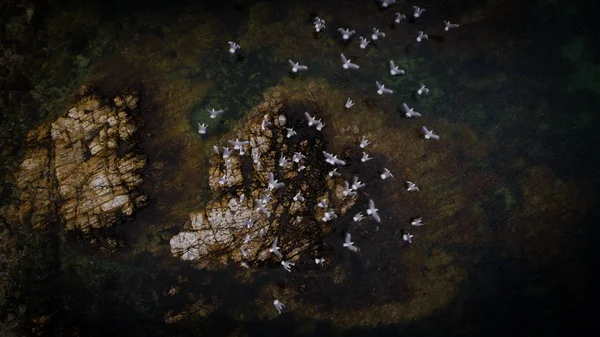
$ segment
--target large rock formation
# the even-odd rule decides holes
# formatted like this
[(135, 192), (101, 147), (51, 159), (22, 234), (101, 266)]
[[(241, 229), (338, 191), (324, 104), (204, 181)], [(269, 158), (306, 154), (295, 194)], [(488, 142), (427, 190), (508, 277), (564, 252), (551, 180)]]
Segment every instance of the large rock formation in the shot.
[(67, 231), (77, 229), (86, 233), (93, 229), (113, 226), (121, 214), (129, 215), (146, 203), (146, 196), (139, 190), (142, 183), (141, 171), (146, 166), (146, 159), (137, 155), (134, 151), (136, 126), (130, 114), (138, 108), (139, 94), (124, 90), (111, 101), (104, 100), (87, 87), (82, 87), (79, 91), (73, 106), (69, 109), (67, 114), (52, 122), (45, 123), (29, 133), (27, 139), (27, 149), (15, 179), (19, 192), (19, 203), (13, 208), (12, 217), (24, 223), (29, 223), (35, 228), (46, 228), (50, 222), (58, 220)]
[[(355, 203), (355, 197), (343, 197), (343, 179), (337, 176), (330, 177), (328, 174), (334, 167), (326, 163), (323, 153), (326, 145), (321, 132), (307, 125), (303, 112), (309, 109), (296, 103), (289, 104), (275, 91), (260, 105), (253, 109), (239, 128), (229, 138), (250, 141), (241, 155), (236, 149), (229, 158), (223, 158), (223, 147), (210, 158), (209, 183), (214, 197), (204, 209), (190, 214), (189, 228), (174, 236), (170, 241), (172, 253), (184, 259), (197, 261), (201, 265), (208, 265), (212, 262), (225, 263), (230, 260), (251, 266), (279, 259), (268, 251), (275, 238), (279, 237), (279, 245), (285, 260), (296, 260), (299, 254), (317, 246), (320, 238), (331, 231), (331, 223), (323, 220), (324, 212), (332, 209), (338, 216), (344, 214)], [(270, 191), (268, 187), (270, 171), (281, 182), (285, 183), (284, 187)], [(296, 163), (291, 160), (298, 151), (307, 157)], [(287, 138), (287, 127), (297, 131), (297, 135)], [(258, 210), (257, 204), (264, 201), (267, 214)], [(282, 167), (278, 162), (283, 156), (290, 162)], [(298, 192), (305, 198), (304, 202), (293, 200)], [(327, 204), (326, 208), (316, 207), (323, 199)], [(260, 155), (260, 168), (252, 159)], [(269, 122), (262, 128), (265, 119)]]

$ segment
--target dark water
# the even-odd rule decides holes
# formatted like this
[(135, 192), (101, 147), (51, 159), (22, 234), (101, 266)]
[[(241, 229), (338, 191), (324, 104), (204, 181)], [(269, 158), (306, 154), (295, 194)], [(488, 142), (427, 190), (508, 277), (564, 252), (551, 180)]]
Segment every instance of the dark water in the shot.
[[(596, 1), (410, 1), (381, 11), (373, 1), (270, 1), (263, 15), (258, 1), (37, 1), (31, 27), (20, 29), (14, 20), (26, 5), (0, 4), (2, 50), (14, 50), (32, 59), (19, 67), (29, 80), (2, 82), (2, 204), (9, 204), (14, 192), (4, 174), (13, 170), (21, 152), (25, 132), (47, 117), (57, 116), (64, 106), (64, 98), (83, 81), (91, 82), (108, 95), (124, 84), (141, 89), (146, 121), (142, 143), (152, 162), (167, 163), (161, 174), (148, 170), (146, 178), (151, 205), (114, 230), (128, 245), (109, 257), (88, 246), (84, 238), (62, 237), (57, 229), (43, 233), (11, 228), (25, 257), (22, 268), (11, 274), (11, 288), (0, 314), (5, 323), (9, 314), (23, 320), (15, 330), (24, 335), (65, 336), (277, 336), (520, 335), (549, 336), (580, 333), (591, 326), (591, 287), (594, 267), (591, 249), (599, 214), (594, 208), (598, 186), (599, 137), (596, 131), (600, 90), (600, 44), (596, 21)], [(189, 212), (199, 209), (210, 197), (205, 179), (205, 158), (192, 165), (186, 162), (183, 145), (174, 133), (172, 143), (156, 142), (166, 122), (156, 111), (163, 109), (185, 117), (192, 129), (205, 118), (204, 107), (223, 103), (231, 114), (214, 128), (214, 141), (248, 110), (261, 101), (263, 90), (291, 78), (285, 59), (310, 60), (310, 72), (293, 79), (298, 82), (321, 77), (365, 103), (389, 112), (386, 122), (403, 131), (407, 124), (396, 109), (405, 101), (432, 120), (441, 119), (468, 127), (487, 148), (485, 159), (473, 163), (471, 148), (454, 149), (457, 173), (439, 188), (478, 187), (477, 176), (497, 178), (497, 189), (486, 188), (438, 227), (457, 228), (452, 233), (441, 230), (420, 248), (429, 255), (439, 246), (456, 257), (456, 266), (469, 275), (450, 302), (417, 319), (349, 327), (293, 310), (275, 318), (260, 308), (270, 305), (257, 302), (265, 288), (304, 289), (294, 298), (328, 313), (334, 308), (378, 307), (393, 301), (407, 303), (414, 295), (408, 291), (409, 248), (399, 243), (403, 227), (382, 225), (380, 231), (362, 230), (361, 257), (349, 255), (338, 246), (347, 221), (336, 222), (336, 233), (323, 239), (329, 255), (346, 274), (344, 283), (333, 282), (328, 270), (314, 269), (306, 257), (299, 261), (300, 273), (287, 273), (276, 266), (255, 271), (250, 281), (241, 279), (235, 265), (218, 271), (199, 270), (170, 256), (167, 241), (182, 228)], [(231, 59), (222, 43), (245, 35), (252, 27), (292, 18), (295, 10), (303, 11), (305, 27), (289, 41), (263, 30), (263, 45)], [(575, 200), (559, 195), (540, 203), (548, 208), (531, 219), (518, 207), (534, 196), (521, 193), (524, 189), (539, 191), (556, 180), (575, 182), (580, 192)], [(374, 25), (389, 35), (364, 53), (355, 42), (345, 46), (335, 29), (352, 25), (366, 35)], [(391, 27), (394, 11), (410, 14), (413, 4), (428, 9), (420, 20)], [(404, 220), (410, 213), (391, 199), (380, 203), (380, 209)], [(327, 31), (319, 37), (310, 33), (311, 14), (328, 18)], [(588, 205), (569, 226), (553, 227), (572, 210), (577, 201)], [(397, 92), (382, 102), (374, 92), (374, 81), (381, 79)], [(362, 66), (359, 73), (348, 73), (339, 67), (340, 51)], [(408, 70), (406, 76), (392, 79), (387, 73), (387, 61), (392, 59)], [(193, 30), (198, 23), (216, 27), (212, 33), (179, 44), (173, 39), (204, 34)], [(537, 166), (553, 171), (552, 179), (527, 180)], [(214, 82), (200, 101), (193, 101), (193, 85)], [(175, 324), (165, 324), (166, 312), (194, 311)], [(427, 100), (414, 94), (423, 80), (433, 91)], [(430, 33), (430, 40), (417, 45), (414, 32), (422, 28)], [(463, 26), (443, 35), (444, 18)], [(479, 204), (484, 216), (480, 224), (469, 211)], [(544, 242), (545, 237), (563, 231), (565, 240)], [(90, 66), (77, 67), (74, 55), (89, 58)], [(479, 230), (493, 242), (479, 242), (470, 235)], [(373, 161), (372, 174), (389, 159), (383, 156)], [(371, 192), (386, 191), (386, 184), (374, 180)], [(535, 228), (536, 237), (521, 240), (527, 228)], [(448, 135), (448, 141), (465, 141), (462, 133)], [(171, 182), (172, 177), (185, 177), (185, 187)], [(175, 283), (181, 287), (175, 296), (166, 295)], [(190, 309), (199, 299), (207, 310)], [(520, 240), (517, 250), (505, 248), (514, 240)], [(38, 322), (45, 314), (51, 317), (46, 325)], [(129, 58), (121, 51), (128, 46), (133, 50)], [(172, 95), (166, 101), (162, 87)]]

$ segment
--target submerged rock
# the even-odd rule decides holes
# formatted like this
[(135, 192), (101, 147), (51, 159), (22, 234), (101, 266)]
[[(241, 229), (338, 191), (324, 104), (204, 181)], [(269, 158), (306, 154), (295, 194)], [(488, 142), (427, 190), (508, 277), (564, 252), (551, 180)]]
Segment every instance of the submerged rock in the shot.
[(12, 207), (11, 217), (15, 220), (30, 224), (34, 228), (43, 229), (48, 227), (50, 223), (57, 221), (63, 225), (65, 230), (80, 230), (86, 234), (93, 228), (112, 227), (119, 219), (120, 215), (132, 215), (136, 209), (145, 205), (146, 197), (141, 190), (142, 178), (141, 173), (146, 164), (146, 159), (134, 153), (136, 126), (130, 114), (138, 109), (139, 94), (129, 91), (123, 91), (111, 102), (99, 97), (90, 87), (82, 87), (68, 113), (52, 122), (45, 123), (29, 133), (27, 139), (27, 149), (19, 169), (15, 175), (16, 184), (20, 192), (18, 203)]
[[(237, 138), (249, 142), (243, 154), (233, 150), (231, 157), (224, 159), (222, 154), (213, 153), (210, 159), (209, 184), (214, 196), (205, 209), (190, 213), (189, 228), (172, 237), (170, 242), (172, 254), (186, 260), (193, 260), (204, 266), (215, 263), (226, 263), (231, 260), (238, 263), (246, 262), (250, 267), (280, 259), (268, 251), (275, 238), (279, 237), (279, 246), (285, 260), (295, 261), (301, 253), (318, 246), (320, 238), (332, 231), (330, 222), (323, 221), (323, 214), (327, 209), (316, 207), (318, 202), (326, 198), (328, 209), (333, 209), (338, 216), (344, 214), (357, 200), (353, 197), (344, 197), (341, 192), (343, 188), (343, 179), (335, 176), (330, 178), (327, 173), (334, 167), (326, 163), (322, 151), (327, 149), (322, 133), (307, 125), (304, 115), (308, 108), (282, 99), (280, 93), (276, 90), (268, 94), (263, 103), (252, 110), (242, 125), (230, 135), (229, 139)], [(270, 173), (286, 186), (269, 191), (268, 186)], [(296, 164), (292, 159), (296, 152), (300, 152), (307, 157)], [(299, 134), (287, 139), (287, 128), (294, 128)], [(258, 210), (258, 203), (268, 199), (264, 207), (269, 214)], [(305, 198), (304, 202), (292, 200), (298, 192)], [(287, 160), (287, 165), (281, 166), (278, 161), (284, 156)], [(252, 159), (260, 155), (260, 168)], [(263, 121), (266, 115), (269, 123), (263, 130)]]

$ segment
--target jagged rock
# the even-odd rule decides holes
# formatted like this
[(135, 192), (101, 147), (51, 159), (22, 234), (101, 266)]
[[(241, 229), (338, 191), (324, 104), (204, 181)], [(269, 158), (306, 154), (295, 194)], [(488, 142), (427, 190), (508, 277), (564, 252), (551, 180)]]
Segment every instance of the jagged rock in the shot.
[[(279, 237), (279, 245), (286, 260), (296, 260), (301, 252), (308, 251), (319, 243), (319, 239), (331, 231), (331, 224), (322, 220), (325, 210), (315, 206), (319, 200), (327, 199), (329, 208), (334, 209), (338, 216), (344, 214), (357, 200), (353, 197), (342, 197), (343, 179), (335, 177), (331, 179), (327, 174), (333, 167), (326, 163), (322, 151), (327, 149), (321, 132), (315, 131), (314, 127), (308, 127), (304, 115), (304, 107), (285, 102), (276, 90), (248, 114), (248, 119), (228, 139), (249, 140), (244, 156), (235, 150), (229, 159), (223, 159), (221, 154), (213, 154), (211, 158), (208, 181), (214, 197), (203, 210), (190, 214), (189, 228), (171, 238), (171, 252), (182, 259), (195, 261), (203, 267), (215, 263), (226, 263), (231, 260), (238, 263), (245, 262), (251, 266), (271, 262), (276, 257), (268, 251), (275, 237)], [(268, 172), (273, 172), (276, 179), (286, 184), (281, 188), (268, 192)], [(257, 201), (268, 195), (271, 199), (265, 206), (269, 216), (257, 210)], [(296, 164), (291, 160), (295, 152), (302, 152), (307, 158)], [(287, 126), (298, 130), (298, 136), (286, 138)], [(289, 160), (287, 167), (279, 167), (279, 159), (283, 156)], [(304, 202), (293, 201), (293, 197), (299, 192), (306, 198)], [(261, 169), (253, 162), (252, 154), (260, 156)], [(265, 114), (271, 124), (262, 131), (262, 123)], [(249, 229), (246, 222), (253, 219), (253, 224)], [(304, 170), (297, 172), (300, 165), (307, 166)], [(250, 242), (244, 243), (246, 238), (250, 238)]]
[(130, 115), (132, 111), (136, 110), (139, 98), (137, 93), (123, 91), (112, 102), (108, 102), (97, 95), (89, 87), (82, 87), (79, 91), (74, 104), (65, 115), (52, 122), (45, 123), (29, 133), (27, 139), (27, 149), (20, 167), (15, 176), (17, 186), (20, 191), (19, 202), (13, 209), (13, 215), (17, 215), (20, 221), (29, 223), (35, 228), (46, 228), (49, 222), (58, 218), (66, 230), (76, 229), (86, 232), (93, 228), (111, 227), (117, 220), (120, 214), (131, 215), (136, 209), (145, 205), (147, 199), (140, 189), (142, 182), (141, 172), (146, 164), (146, 159), (135, 155), (132, 150), (135, 143), (133, 137), (137, 128)]

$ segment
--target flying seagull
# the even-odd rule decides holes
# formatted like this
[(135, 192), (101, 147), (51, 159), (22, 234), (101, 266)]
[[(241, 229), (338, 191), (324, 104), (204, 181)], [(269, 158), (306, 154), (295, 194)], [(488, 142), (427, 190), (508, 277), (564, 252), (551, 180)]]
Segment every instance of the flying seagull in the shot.
[(403, 108), (405, 112), (405, 116), (410, 118), (411, 117), (416, 116), (414, 117), (419, 117), (422, 115), (418, 112), (414, 111), (414, 108), (409, 108), (407, 104), (405, 103), (403, 103)]
[(419, 187), (418, 189), (417, 185), (410, 181), (406, 181), (407, 187), (407, 191), (419, 191)]
[(299, 71), (304, 71), (308, 69), (308, 67), (303, 65), (301, 65), (297, 62), (294, 62), (290, 59), (288, 59), (289, 64), (292, 66), (292, 72), (296, 73)]
[(377, 94), (382, 95), (385, 93), (386, 94), (392, 94), (393, 92), (393, 90), (385, 88), (385, 85), (381, 84), (377, 81), (376, 80), (377, 89), (378, 87)]
[(444, 20), (444, 24), (445, 26), (444, 30), (447, 31), (451, 30), (449, 29), (457, 28), (461, 25), (457, 24), (452, 24), (451, 22)]
[(381, 222), (380, 216), (378, 214), (378, 210), (379, 209), (375, 208), (374, 202), (371, 198), (369, 201), (369, 207), (366, 212), (367, 212), (368, 215), (371, 215), (375, 221), (380, 222)]
[(384, 172), (380, 175), (381, 179), (384, 180), (390, 177), (393, 177), (392, 173), (386, 168), (384, 168)]
[(355, 34), (355, 32), (356, 31), (343, 28), (339, 28), (338, 31), (342, 34), (342, 38), (345, 40), (348, 40), (351, 36)]
[(373, 28), (373, 32), (371, 37), (373, 41), (374, 40), (378, 40), (381, 36), (381, 38), (385, 38), (386, 34), (382, 32), (378, 31), (380, 30), (376, 28)]
[(403, 75), (405, 74), (405, 70), (401, 69), (400, 70), (398, 66), (396, 66), (393, 60), (390, 60), (389, 62), (390, 74), (393, 75)]
[(341, 59), (343, 63), (342, 67), (345, 69), (359, 69), (359, 66), (356, 64), (350, 62), (351, 60), (346, 58), (342, 52), (341, 57)]
[(421, 42), (424, 39), (428, 39), (428, 35), (423, 32), (424, 31), (420, 31), (419, 30), (418, 35), (416, 39), (417, 42)]
[(230, 41), (228, 42), (229, 46), (229, 53), (233, 54), (238, 50), (240, 49), (240, 45), (232, 41)]
[(210, 110), (206, 109), (206, 111), (210, 114), (210, 118), (214, 119), (218, 116), (224, 113), (224, 109), (216, 110), (214, 108)]
[(279, 250), (281, 248), (277, 246), (278, 242), (278, 237), (275, 237), (274, 242), (273, 242), (269, 251), (270, 252), (274, 254), (279, 258), (282, 259), (283, 257)]
[(343, 244), (343, 247), (347, 248), (351, 251), (356, 252), (358, 251), (358, 249), (355, 245), (354, 247), (354, 242), (351, 241), (351, 235), (350, 233), (346, 233), (345, 236), (345, 240)]
[(323, 153), (326, 158), (326, 162), (330, 164), (331, 165), (345, 165), (345, 161), (341, 160), (337, 158), (337, 155), (333, 155), (325, 151), (323, 151)]
[(415, 17), (413, 18), (419, 18), (422, 14), (426, 10), (416, 6), (413, 6), (414, 10), (413, 16)]
[(360, 47), (361, 49), (365, 49), (370, 42), (368, 39), (361, 36), (360, 39), (361, 43), (360, 41)]
[(318, 17), (317, 16), (313, 22), (314, 28), (315, 26), (315, 31), (318, 33), (325, 28), (326, 28), (326, 21)]
[(439, 136), (433, 133), (433, 130), (430, 130), (423, 126), (422, 129), (424, 136), (425, 139), (430, 139), (439, 140)]
[(417, 93), (420, 95), (424, 94), (428, 94), (430, 90), (423, 84), (422, 83), (420, 89), (418, 89)]
[(349, 98), (348, 98), (345, 104), (345, 107), (349, 109), (350, 108), (353, 106), (354, 106), (354, 102)]
[(285, 308), (285, 304), (276, 299), (275, 299), (273, 303), (275, 307), (279, 314), (281, 314), (283, 309)]
[(207, 126), (206, 124), (202, 124), (198, 123), (199, 128), (198, 131), (199, 134), (206, 134), (207, 130)]
[(402, 20), (406, 20), (407, 19), (406, 15), (404, 15), (400, 13), (395, 13), (395, 21), (393, 21), (397, 24), (400, 24)]

